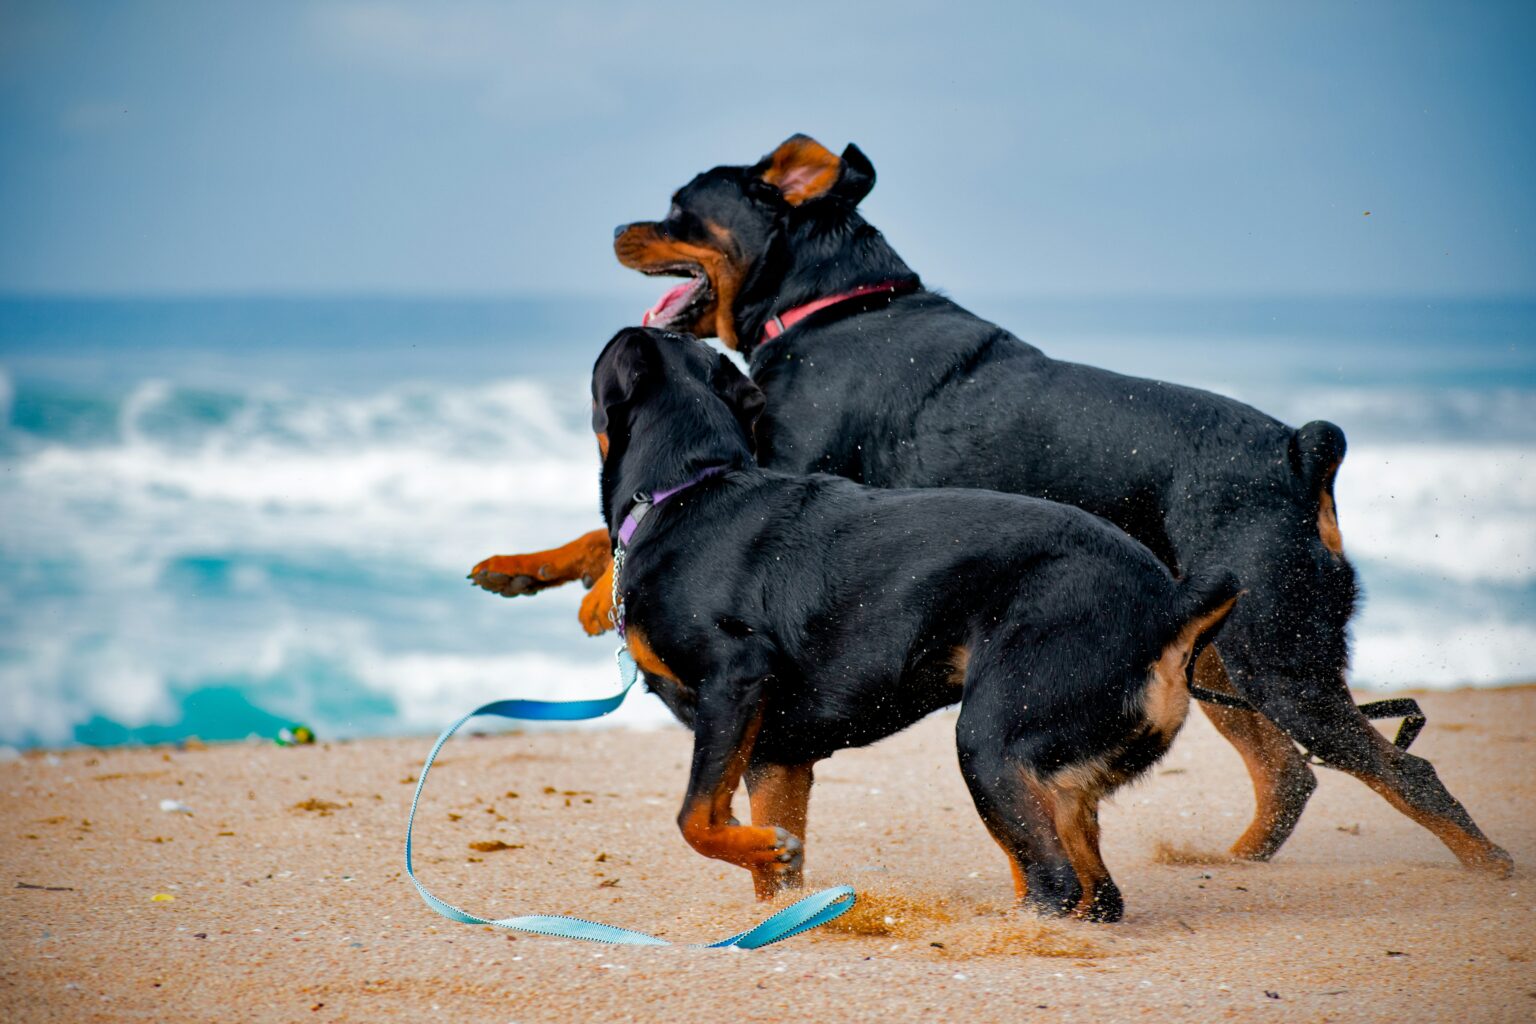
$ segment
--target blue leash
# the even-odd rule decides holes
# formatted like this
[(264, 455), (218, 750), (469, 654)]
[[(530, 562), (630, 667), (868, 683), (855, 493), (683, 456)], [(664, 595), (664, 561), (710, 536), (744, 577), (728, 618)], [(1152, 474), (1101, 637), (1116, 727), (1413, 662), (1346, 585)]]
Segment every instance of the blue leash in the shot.
[[(573, 701), (504, 700), (487, 703), (460, 718), (437, 739), (421, 771), (411, 805), (405, 844), (405, 866), (408, 877), (428, 906), (444, 917), (463, 923), (531, 932), (545, 935), (623, 945), (672, 945), (667, 940), (641, 932), (565, 916), (530, 915), (491, 920), (472, 915), (432, 895), (416, 877), (412, 865), (412, 832), (418, 805), (431, 765), (446, 742), (470, 719), (483, 715), (542, 721), (576, 721), (601, 717), (617, 710), (638, 678), (638, 670), (626, 647), (620, 647), (617, 656), (623, 688), (613, 697)], [(785, 939), (835, 919), (853, 907), (857, 895), (850, 886), (838, 886), (820, 891), (782, 909), (752, 928), (708, 945), (704, 948), (758, 948)]]

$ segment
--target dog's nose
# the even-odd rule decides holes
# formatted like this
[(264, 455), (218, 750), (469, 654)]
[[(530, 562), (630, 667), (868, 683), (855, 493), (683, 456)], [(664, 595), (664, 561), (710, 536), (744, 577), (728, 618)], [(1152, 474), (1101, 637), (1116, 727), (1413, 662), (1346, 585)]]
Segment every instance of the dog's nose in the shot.
[(621, 224), (614, 229), (614, 240), (616, 241), (627, 230), (630, 225), (628, 224)]

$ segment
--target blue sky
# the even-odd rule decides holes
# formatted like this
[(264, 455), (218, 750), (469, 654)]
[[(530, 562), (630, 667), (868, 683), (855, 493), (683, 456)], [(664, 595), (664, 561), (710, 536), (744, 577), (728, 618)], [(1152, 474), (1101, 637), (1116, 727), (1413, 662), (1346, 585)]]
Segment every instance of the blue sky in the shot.
[(709, 164), (750, 162), (794, 130), (865, 148), (882, 177), (865, 208), (929, 282), (971, 294), (1536, 293), (1536, 4), (1306, 3), (1271, 4), (716, 4), (0, 3), (0, 290), (128, 293), (316, 291), (439, 293), (603, 292), (651, 295), (655, 287), (616, 266), (608, 247), (613, 224), (663, 213), (669, 191)]

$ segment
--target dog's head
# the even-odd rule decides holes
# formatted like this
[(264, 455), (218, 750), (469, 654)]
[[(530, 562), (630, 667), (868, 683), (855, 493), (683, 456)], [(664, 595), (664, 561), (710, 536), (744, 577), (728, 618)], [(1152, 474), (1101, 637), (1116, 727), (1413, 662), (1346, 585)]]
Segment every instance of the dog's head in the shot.
[[(621, 477), (646, 476), (636, 486), (650, 487), (676, 483), (710, 465), (741, 466), (752, 462), (752, 429), (765, 405), (762, 393), (729, 359), (693, 337), (652, 328), (624, 328), (610, 340), (595, 362), (592, 384), (593, 427), (604, 462), (604, 492)], [(631, 454), (645, 466), (624, 466), (625, 458)]]
[(681, 277), (686, 280), (664, 294), (647, 315), (646, 324), (719, 339), (732, 348), (739, 347), (739, 311), (744, 303), (773, 297), (788, 266), (787, 240), (796, 221), (851, 218), (855, 207), (875, 184), (874, 167), (858, 148), (850, 143), (840, 158), (806, 135), (794, 135), (753, 166), (720, 166), (699, 175), (676, 193), (665, 219), (622, 225), (615, 233), (614, 249), (621, 264), (649, 275)]

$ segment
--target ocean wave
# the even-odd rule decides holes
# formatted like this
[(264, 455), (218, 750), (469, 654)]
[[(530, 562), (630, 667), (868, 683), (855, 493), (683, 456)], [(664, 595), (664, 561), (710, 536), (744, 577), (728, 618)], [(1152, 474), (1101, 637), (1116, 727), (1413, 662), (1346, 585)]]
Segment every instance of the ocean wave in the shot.
[(1424, 609), (1419, 609), (1414, 623), (1394, 626), (1373, 622), (1369, 610), (1356, 625), (1351, 676), (1351, 684), (1370, 689), (1437, 688), (1530, 682), (1536, 675), (1536, 627), (1527, 622), (1493, 619), (1467, 620), (1460, 617), (1426, 626)]
[(1536, 577), (1536, 447), (1505, 444), (1372, 444), (1351, 449), (1339, 473), (1335, 487), (1340, 525), (1350, 557), (1367, 573), (1373, 561), (1457, 581), (1520, 582)]
[(1332, 387), (1289, 391), (1276, 395), (1272, 404), (1260, 403), (1285, 421), (1298, 424), (1321, 417), (1343, 426), (1352, 441), (1441, 443), (1448, 442), (1485, 441), (1503, 444), (1536, 442), (1536, 391), (1514, 387), (1473, 388), (1461, 387)]
[(225, 401), (219, 415), (188, 411), (211, 404), (163, 382), (140, 383), (121, 402), (114, 442), (71, 443), (32, 433), (24, 446), (12, 446), (11, 470), (0, 495), (21, 544), (71, 557), (86, 564), (131, 563), (151, 577), (181, 552), (238, 548), (288, 552), (301, 548), (353, 551), (424, 563), (442, 569), (466, 566), (496, 548), (537, 546), (560, 539), (569, 520), (597, 520), (597, 453), (578, 401), (556, 399), (557, 392), (542, 382), (506, 381), (468, 389), (405, 388), (356, 398), (315, 398), (266, 389)]
[[(581, 645), (587, 650), (528, 650), (465, 652), (419, 649), (393, 650), (399, 645), (376, 625), (343, 615), (262, 616), (263, 621), (238, 628), (201, 627), (193, 638), (186, 622), (152, 613), (119, 615), (114, 628), (101, 632), (62, 629), (29, 646), (25, 656), (0, 662), (0, 741), (18, 745), (59, 745), (117, 735), (127, 738), (198, 734), (207, 739), (238, 739), (253, 731), (270, 737), (274, 722), (303, 722), (327, 738), (386, 732), (429, 734), (476, 705), (510, 696), (551, 700), (608, 696), (619, 684), (611, 639)], [(673, 721), (657, 697), (636, 691), (618, 711), (591, 725), (653, 726)], [(198, 720), (192, 710), (210, 688), (237, 694), (247, 714), (229, 714), (221, 721)], [(540, 723), (487, 721), (475, 728), (541, 728)]]

